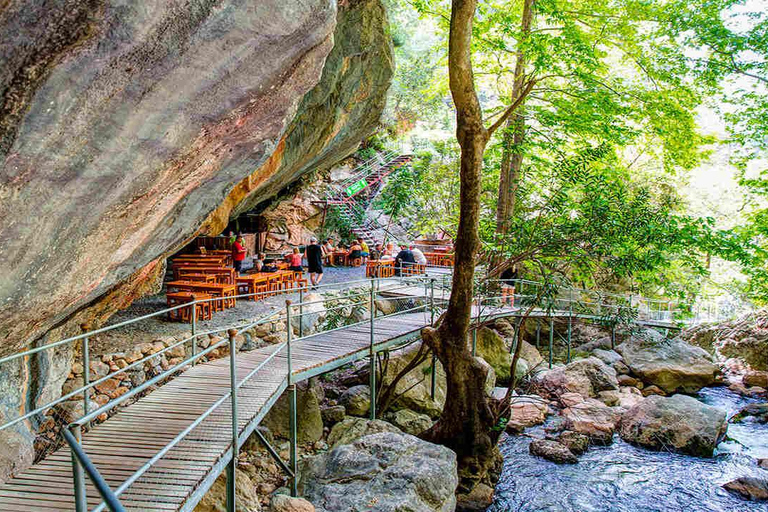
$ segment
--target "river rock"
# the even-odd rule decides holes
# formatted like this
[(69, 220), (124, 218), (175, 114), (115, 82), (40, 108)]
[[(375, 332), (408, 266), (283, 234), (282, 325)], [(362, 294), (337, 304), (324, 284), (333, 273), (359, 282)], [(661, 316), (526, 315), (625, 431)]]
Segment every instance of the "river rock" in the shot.
[(391, 432), (398, 433), (401, 431), (397, 427), (385, 421), (379, 420), (368, 420), (363, 418), (349, 417), (344, 420), (336, 424), (331, 430), (328, 436), (328, 445), (332, 448), (344, 444), (349, 444), (366, 435), (384, 432)]
[(639, 382), (637, 379), (628, 375), (618, 375), (617, 379), (620, 386), (631, 386), (636, 387)]
[(556, 441), (545, 439), (534, 439), (529, 445), (529, 450), (531, 454), (559, 464), (565, 464), (563, 463), (573, 464), (578, 462), (578, 458), (564, 445)]
[(601, 360), (607, 364), (607, 365), (612, 366), (617, 363), (622, 361), (622, 356), (613, 350), (597, 349), (593, 350), (593, 355)]
[(450, 450), (442, 446), (429, 443), (403, 433), (384, 432), (376, 434), (367, 435), (349, 444), (338, 445), (325, 454), (303, 459), (299, 473), (299, 493), (315, 505), (317, 512), (334, 512), (350, 510), (363, 510), (379, 512), (400, 510), (418, 512), (440, 511), (451, 512), (456, 508), (455, 490), (458, 484), (456, 455)]
[(581, 455), (589, 448), (590, 442), (590, 438), (584, 434), (577, 432), (567, 430), (560, 433), (557, 438), (557, 441), (568, 448), (574, 455)]
[(484, 512), (493, 504), (494, 489), (488, 485), (480, 483), (474, 487), (469, 494), (457, 494), (457, 501), (456, 512)]
[(271, 512), (315, 512), (315, 507), (308, 501), (302, 498), (292, 497), (285, 494), (275, 494), (270, 501)]
[(369, 386), (363, 385), (359, 385), (348, 389), (340, 397), (339, 402), (345, 409), (347, 414), (354, 416), (366, 416), (369, 412), (371, 399)]
[(407, 409), (403, 409), (387, 414), (386, 419), (399, 429), (405, 433), (413, 435), (418, 435), (430, 428), (433, 422), (430, 417), (424, 414), (420, 414)]
[(762, 477), (742, 476), (723, 485), (724, 488), (730, 492), (740, 495), (745, 498), (755, 501), (761, 501), (768, 500), (768, 479)]
[(595, 397), (600, 391), (615, 390), (619, 388), (615, 370), (596, 357), (589, 358), (576, 360), (565, 366), (556, 368), (539, 374), (534, 378), (533, 386), (534, 392), (551, 399), (555, 399), (562, 394), (570, 392), (577, 393), (585, 397)]
[[(315, 391), (305, 383), (299, 383), (297, 387), (297, 430), (299, 443), (312, 443), (321, 439), (323, 435), (323, 421), (318, 398)], [(290, 412), (289, 391), (285, 391), (263, 419), (261, 425), (269, 429), (274, 436), (286, 439), (290, 437)]]
[(602, 402), (606, 405), (610, 407), (620, 405), (620, 391), (616, 390), (609, 390), (605, 391), (602, 391), (598, 393), (597, 399)]
[(300, 332), (305, 336), (314, 333), (318, 325), (324, 317), (326, 313), (326, 309), (324, 304), (322, 295), (315, 293), (309, 293), (303, 296), (304, 305), (302, 307), (301, 315), (296, 315), (291, 318), (291, 324), (293, 328), (293, 334), (298, 336)]
[(564, 407), (569, 407), (576, 404), (584, 402), (585, 397), (579, 393), (569, 392), (570, 393), (565, 393), (559, 396), (559, 400), (560, 404)]
[(638, 403), (643, 400), (644, 397), (639, 389), (635, 387), (621, 386), (619, 394), (619, 406), (625, 409), (629, 409)]
[(659, 387), (655, 385), (645, 386), (641, 391), (641, 394), (646, 397), (653, 395), (666, 396), (667, 394)]
[(613, 434), (621, 417), (620, 412), (613, 408), (606, 406), (603, 402), (589, 398), (583, 402), (564, 409), (561, 413), (565, 419), (565, 429), (586, 435), (593, 444), (607, 445), (612, 443)]
[(705, 350), (688, 344), (680, 339), (666, 339), (654, 330), (647, 330), (630, 337), (620, 345), (616, 349), (633, 373), (647, 383), (656, 385), (667, 393), (681, 392), (692, 393), (704, 387), (715, 383), (720, 370), (713, 362), (711, 357)]
[(548, 406), (545, 400), (536, 395), (521, 395), (511, 397), (509, 419), (506, 427), (507, 433), (518, 434), (532, 426), (544, 423), (548, 412)]
[[(259, 512), (262, 510), (259, 497), (256, 492), (256, 488), (245, 471), (237, 471), (236, 472), (236, 499), (238, 506), (238, 512)], [(226, 510), (226, 497), (227, 493), (226, 478), (226, 474), (222, 474), (216, 480), (213, 485), (194, 509), (194, 512), (220, 512)]]
[(619, 430), (621, 436), (625, 441), (655, 450), (670, 450), (694, 456), (710, 457), (727, 430), (726, 411), (704, 404), (695, 399), (685, 395), (675, 395), (670, 397), (649, 396), (627, 411), (622, 418)]
[(486, 361), (495, 370), (497, 381), (502, 385), (506, 385), (509, 381), (510, 377), (511, 361), (510, 349), (504, 339), (495, 331), (486, 327), (481, 327), (477, 332), (477, 355)]
[(768, 372), (764, 371), (748, 371), (743, 378), (743, 382), (745, 386), (749, 387), (756, 386), (764, 389), (768, 389)]
[(520, 353), (520, 358), (524, 359), (528, 364), (530, 370), (540, 370), (544, 362), (543, 358), (537, 349), (531, 344), (524, 340), (522, 340), (522, 345)]
[(753, 403), (745, 406), (736, 414), (733, 416), (732, 421), (737, 422), (741, 421), (746, 418), (754, 418), (754, 421), (761, 423), (768, 423), (768, 403)]
[(768, 458), (761, 458), (757, 460), (758, 466), (764, 469), (768, 469)]

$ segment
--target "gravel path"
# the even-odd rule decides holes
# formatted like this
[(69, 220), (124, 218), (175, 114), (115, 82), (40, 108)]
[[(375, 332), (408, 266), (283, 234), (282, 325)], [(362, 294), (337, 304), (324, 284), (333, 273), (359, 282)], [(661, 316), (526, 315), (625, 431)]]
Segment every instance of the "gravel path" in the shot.
[[(169, 321), (165, 315), (160, 315), (137, 322), (91, 338), (91, 350), (94, 355), (126, 351), (135, 345), (163, 338), (188, 336), (192, 330), (190, 324)], [(215, 313), (210, 321), (198, 321), (198, 332), (219, 329), (250, 321), (285, 307), (285, 299), (298, 300), (298, 292), (269, 298), (261, 301), (239, 300), (236, 307)], [(143, 298), (133, 303), (130, 307), (115, 314), (110, 320), (109, 326), (145, 315), (152, 314), (167, 308), (165, 292), (159, 294)], [(326, 267), (321, 285), (335, 284), (365, 279), (365, 267)]]

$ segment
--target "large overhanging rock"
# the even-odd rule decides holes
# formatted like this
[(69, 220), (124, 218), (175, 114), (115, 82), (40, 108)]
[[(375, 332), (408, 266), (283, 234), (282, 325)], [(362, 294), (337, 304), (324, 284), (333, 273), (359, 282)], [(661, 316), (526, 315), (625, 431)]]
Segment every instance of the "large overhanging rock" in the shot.
[(596, 397), (600, 391), (619, 390), (617, 378), (615, 370), (596, 357), (576, 360), (565, 366), (556, 368), (536, 375), (534, 382), (534, 392), (551, 399), (556, 399), (566, 393), (577, 393), (584, 397)]
[(712, 361), (711, 356), (703, 349), (692, 346), (679, 339), (666, 339), (654, 331), (648, 330), (632, 336), (615, 349), (622, 356), (625, 363), (633, 373), (647, 383), (655, 385), (668, 393), (679, 391), (691, 393), (715, 382), (719, 369)]

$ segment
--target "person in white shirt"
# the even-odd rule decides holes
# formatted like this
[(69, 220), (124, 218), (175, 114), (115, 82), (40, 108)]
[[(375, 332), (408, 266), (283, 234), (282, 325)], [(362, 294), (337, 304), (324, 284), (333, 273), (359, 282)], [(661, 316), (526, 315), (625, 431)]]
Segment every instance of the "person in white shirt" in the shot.
[(421, 250), (416, 247), (413, 243), (409, 244), (409, 248), (413, 254), (415, 259), (416, 263), (420, 265), (427, 265), (427, 260), (425, 256)]

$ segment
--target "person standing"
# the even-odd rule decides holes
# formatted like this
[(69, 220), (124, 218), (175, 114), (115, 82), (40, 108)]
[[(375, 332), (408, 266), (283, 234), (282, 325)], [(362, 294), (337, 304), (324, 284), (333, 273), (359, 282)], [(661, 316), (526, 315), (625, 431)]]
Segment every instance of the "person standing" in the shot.
[(242, 269), (242, 264), (245, 259), (247, 250), (244, 246), (244, 241), (242, 236), (237, 236), (232, 246), (232, 252), (234, 267), (238, 274), (240, 274)]
[(311, 284), (313, 288), (319, 284), (323, 276), (323, 248), (319, 245), (316, 237), (312, 237), (310, 240), (310, 245), (307, 246), (305, 250), (305, 257), (307, 261), (308, 270)]

